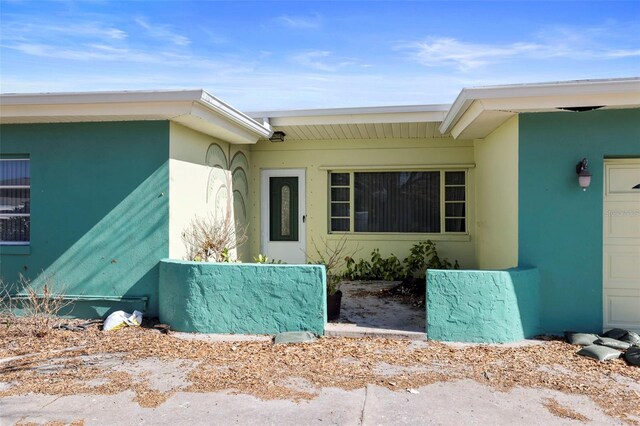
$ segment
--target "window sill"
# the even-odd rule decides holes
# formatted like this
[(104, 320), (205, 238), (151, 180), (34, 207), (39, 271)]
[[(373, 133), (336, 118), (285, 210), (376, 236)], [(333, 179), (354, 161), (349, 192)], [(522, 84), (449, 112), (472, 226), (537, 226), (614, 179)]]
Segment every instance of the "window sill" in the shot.
[(433, 234), (411, 233), (341, 233), (335, 232), (327, 235), (327, 240), (338, 240), (345, 238), (349, 241), (424, 241), (428, 240), (435, 241), (466, 242), (471, 241), (471, 236), (468, 234)]
[(30, 245), (0, 245), (0, 255), (30, 255)]

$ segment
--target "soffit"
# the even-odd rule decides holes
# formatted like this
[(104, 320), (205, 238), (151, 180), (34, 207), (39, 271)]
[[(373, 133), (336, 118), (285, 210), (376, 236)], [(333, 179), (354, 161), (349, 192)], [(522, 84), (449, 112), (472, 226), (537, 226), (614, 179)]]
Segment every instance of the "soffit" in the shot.
[(523, 112), (550, 112), (571, 114), (576, 113), (559, 109), (565, 107), (577, 107), (600, 106), (604, 109), (640, 108), (640, 78), (629, 79), (579, 81), (573, 82), (506, 86), (480, 88), (463, 90), (456, 100), (440, 126), (440, 131), (449, 132), (454, 138), (469, 139), (484, 138), (512, 116)]
[(410, 106), (397, 106), (304, 110), (253, 112), (247, 114), (258, 120), (270, 123), (274, 131), (284, 131), (288, 140), (398, 139), (435, 138), (441, 138), (446, 137), (438, 129), (450, 105), (414, 105)]
[(440, 134), (438, 127), (440, 123), (436, 122), (412, 122), (408, 123), (386, 123), (344, 124), (308, 125), (288, 126), (275, 126), (273, 131), (281, 131), (285, 132), (287, 140), (349, 140), (372, 139), (408, 139), (431, 138), (444, 138), (449, 136)]

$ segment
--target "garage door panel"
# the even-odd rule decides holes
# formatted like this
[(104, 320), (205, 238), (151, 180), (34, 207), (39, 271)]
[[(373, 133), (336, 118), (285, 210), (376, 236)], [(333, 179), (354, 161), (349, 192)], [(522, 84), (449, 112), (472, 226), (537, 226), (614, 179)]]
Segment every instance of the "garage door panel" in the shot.
[(630, 247), (628, 251), (607, 251), (605, 247), (605, 255), (604, 270), (606, 287), (610, 286), (615, 281), (622, 281), (622, 283), (615, 283), (614, 287), (619, 285), (626, 281), (631, 281), (631, 288), (636, 288), (635, 282), (640, 281), (640, 247)]
[(616, 327), (640, 331), (640, 186), (634, 189), (640, 182), (640, 159), (628, 159), (624, 160), (605, 160), (605, 185), (603, 209), (603, 290), (604, 330)]
[(636, 202), (632, 201), (624, 202), (607, 202), (605, 213), (605, 244), (613, 243), (612, 239), (636, 240), (640, 238), (640, 200)]
[(605, 320), (606, 328), (612, 328), (616, 327), (623, 328), (630, 328), (635, 330), (640, 329), (640, 291), (632, 291), (634, 290), (622, 291), (618, 290), (613, 292), (605, 291)]
[(620, 165), (611, 164), (608, 166), (606, 175), (607, 179), (607, 195), (614, 194), (629, 194), (639, 190), (633, 187), (640, 184), (640, 168), (638, 168), (637, 164), (632, 163), (628, 164), (618, 164)]

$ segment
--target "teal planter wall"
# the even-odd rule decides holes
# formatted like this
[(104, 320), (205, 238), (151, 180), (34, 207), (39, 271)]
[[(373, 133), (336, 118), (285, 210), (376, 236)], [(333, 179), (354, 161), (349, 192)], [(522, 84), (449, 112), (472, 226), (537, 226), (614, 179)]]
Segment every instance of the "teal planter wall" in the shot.
[(459, 270), (427, 270), (427, 337), (432, 340), (462, 342), (491, 343), (504, 343), (517, 341), (540, 334), (539, 299), (539, 276), (537, 268), (519, 268), (501, 271)]
[[(157, 289), (159, 260), (168, 256), (168, 194), (169, 122), (140, 122), (78, 123), (6, 125), (0, 127), (0, 154), (28, 154), (31, 161), (31, 245), (20, 252), (5, 246), (0, 246), (0, 275), (5, 282), (16, 282), (19, 272), (34, 280), (41, 274), (49, 277), (69, 295), (150, 296), (148, 315), (158, 315)], [(109, 309), (140, 310), (143, 305), (106, 302), (77, 303), (71, 315), (82, 317), (103, 316)]]
[[(598, 110), (586, 112), (531, 113), (520, 115), (519, 178), (519, 263), (537, 266), (540, 271), (541, 315), (543, 328), (546, 333), (559, 334), (566, 330), (602, 332), (602, 270), (603, 162), (605, 158), (640, 157), (640, 110)], [(589, 160), (589, 169), (593, 174), (590, 186), (585, 193), (580, 189), (574, 167), (584, 156)]]
[[(538, 266), (541, 278), (541, 314), (543, 330), (547, 333), (558, 334), (566, 330), (601, 332), (603, 323), (602, 290), (603, 269), (602, 261), (603, 205), (603, 158), (640, 157), (640, 110), (600, 110), (578, 113), (569, 112), (521, 114), (519, 122), (519, 263)], [(593, 175), (590, 186), (585, 193), (578, 186), (575, 166), (584, 157), (589, 160), (589, 168)]]
[(171, 325), (172, 329), (189, 332), (271, 334), (289, 331), (310, 331), (322, 336), (326, 322), (326, 292), (325, 269), (319, 265), (280, 265), (212, 263), (164, 260), (160, 264), (160, 321)]

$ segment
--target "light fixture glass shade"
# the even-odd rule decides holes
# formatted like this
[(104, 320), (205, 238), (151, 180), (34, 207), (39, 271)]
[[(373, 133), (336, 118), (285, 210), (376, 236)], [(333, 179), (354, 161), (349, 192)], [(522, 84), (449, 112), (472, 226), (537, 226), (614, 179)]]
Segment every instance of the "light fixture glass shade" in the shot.
[(588, 161), (585, 156), (576, 166), (576, 172), (578, 175), (578, 179), (580, 187), (585, 191), (590, 184), (592, 175), (589, 171), (587, 167), (588, 167)]
[(583, 175), (579, 175), (579, 177), (578, 178), (580, 187), (582, 187), (583, 191), (586, 191), (586, 188), (590, 186), (591, 179), (591, 175), (585, 175), (587, 174)]

